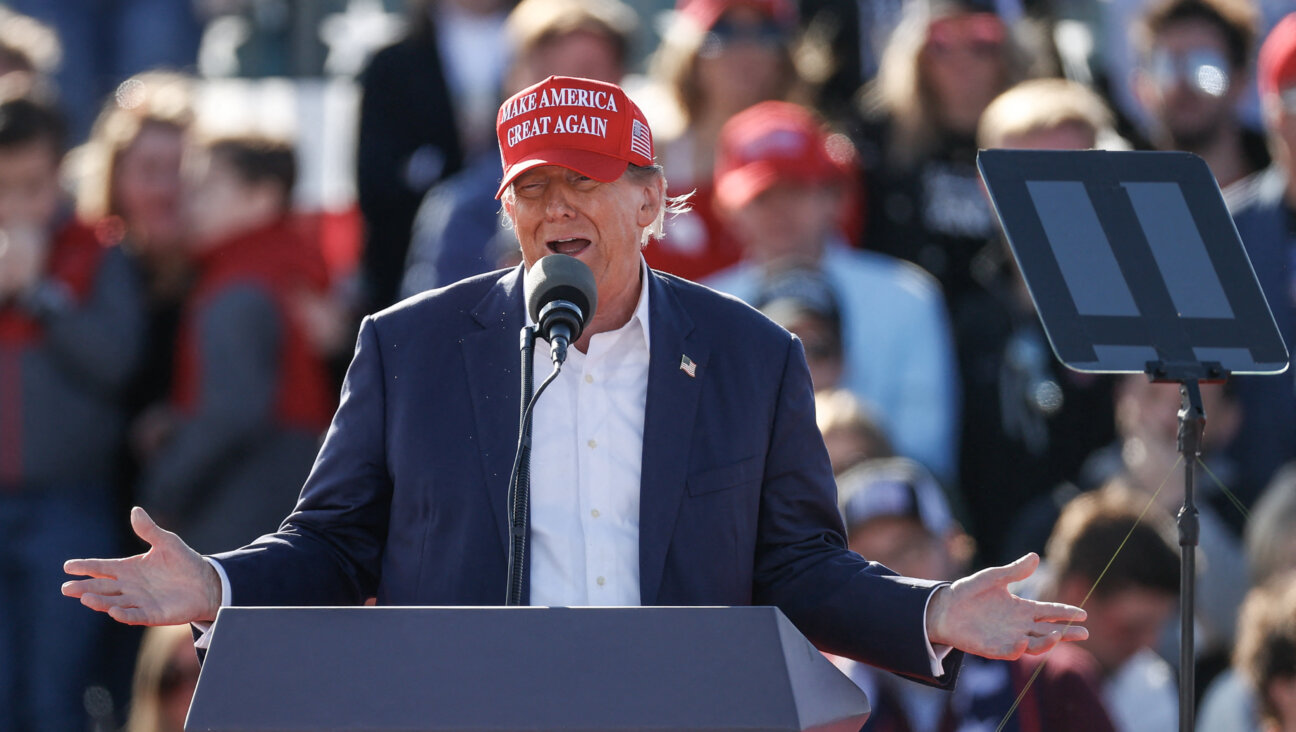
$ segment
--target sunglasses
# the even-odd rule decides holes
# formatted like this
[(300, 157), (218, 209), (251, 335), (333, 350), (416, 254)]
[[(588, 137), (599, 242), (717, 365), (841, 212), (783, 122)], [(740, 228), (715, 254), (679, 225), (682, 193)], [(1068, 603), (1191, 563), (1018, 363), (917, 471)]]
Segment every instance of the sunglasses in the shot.
[(1229, 65), (1223, 54), (1213, 49), (1199, 48), (1176, 54), (1164, 49), (1153, 52), (1145, 65), (1145, 69), (1156, 85), (1163, 91), (1171, 89), (1179, 83), (1202, 95), (1218, 98), (1227, 93), (1230, 87)]
[(763, 48), (774, 49), (787, 45), (789, 35), (786, 28), (772, 19), (767, 19), (757, 23), (742, 23), (723, 17), (712, 26), (706, 35), (701, 51), (703, 56), (713, 56), (730, 47), (740, 44), (755, 45)]

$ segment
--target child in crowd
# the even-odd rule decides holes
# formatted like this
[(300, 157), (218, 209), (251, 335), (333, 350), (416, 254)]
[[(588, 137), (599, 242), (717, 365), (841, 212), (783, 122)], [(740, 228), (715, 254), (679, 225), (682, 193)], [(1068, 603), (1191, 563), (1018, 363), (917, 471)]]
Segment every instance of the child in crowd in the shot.
[(322, 295), (329, 285), (323, 257), (290, 227), (288, 217), (296, 171), (292, 146), (266, 139), (240, 138), (212, 142), (193, 167), (194, 184), (187, 204), (198, 278), (185, 304), (177, 341), (173, 390), (169, 405), (146, 414), (137, 431), (139, 447), (151, 455), (140, 489), (142, 503), (167, 527), (181, 532), (196, 549), (207, 552), (236, 547), (274, 529), (291, 508), (318, 450), (318, 441), (335, 408), (329, 371), (312, 345), (312, 335), (299, 306), (303, 296)]
[(0, 599), (0, 729), (74, 730), (87, 726), (81, 698), (103, 629), (103, 623), (57, 597), (64, 557), (117, 551), (113, 481), (127, 425), (120, 397), (136, 366), (143, 328), (141, 302), (133, 269), (119, 248), (102, 246), (94, 231), (75, 220), (59, 184), (64, 145), (63, 121), (55, 110), (21, 97), (0, 103)]

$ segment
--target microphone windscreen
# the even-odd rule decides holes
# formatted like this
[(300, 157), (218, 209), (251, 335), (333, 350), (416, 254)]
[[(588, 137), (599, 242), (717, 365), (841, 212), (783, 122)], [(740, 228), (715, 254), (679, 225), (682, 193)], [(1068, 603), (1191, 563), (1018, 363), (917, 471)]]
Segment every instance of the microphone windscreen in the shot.
[(576, 258), (561, 254), (550, 254), (537, 261), (526, 274), (524, 288), (527, 307), (533, 322), (540, 323), (539, 313), (544, 306), (556, 300), (567, 300), (581, 309), (586, 324), (592, 320), (597, 303), (597, 291), (595, 279), (589, 267)]

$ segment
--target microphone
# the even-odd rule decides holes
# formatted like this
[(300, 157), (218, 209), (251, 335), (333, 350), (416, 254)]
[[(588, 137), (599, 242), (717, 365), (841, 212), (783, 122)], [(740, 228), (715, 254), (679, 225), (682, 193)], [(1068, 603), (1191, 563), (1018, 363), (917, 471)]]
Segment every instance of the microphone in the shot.
[(541, 258), (530, 269), (525, 278), (524, 291), (529, 314), (538, 327), (539, 334), (550, 343), (551, 359), (555, 366), (565, 362), (568, 345), (579, 338), (586, 324), (592, 320), (597, 302), (597, 291), (594, 277), (588, 266), (574, 257), (553, 253)]

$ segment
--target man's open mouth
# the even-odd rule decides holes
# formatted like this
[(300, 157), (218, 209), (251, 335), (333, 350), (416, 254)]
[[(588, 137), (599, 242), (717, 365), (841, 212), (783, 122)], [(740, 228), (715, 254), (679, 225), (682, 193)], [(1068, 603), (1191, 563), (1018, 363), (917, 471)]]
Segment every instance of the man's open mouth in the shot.
[(551, 252), (573, 256), (578, 254), (591, 244), (590, 240), (583, 238), (564, 238), (547, 242), (547, 246)]

